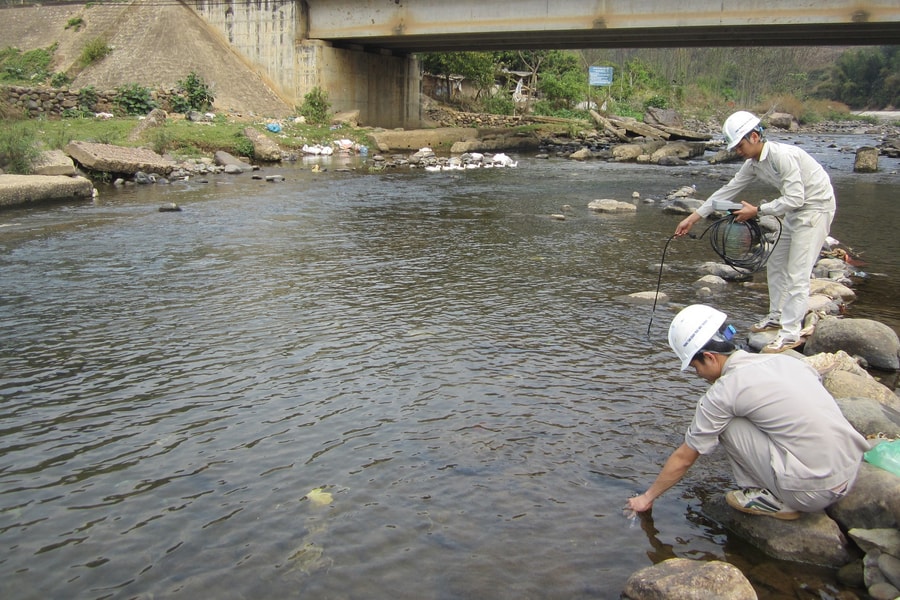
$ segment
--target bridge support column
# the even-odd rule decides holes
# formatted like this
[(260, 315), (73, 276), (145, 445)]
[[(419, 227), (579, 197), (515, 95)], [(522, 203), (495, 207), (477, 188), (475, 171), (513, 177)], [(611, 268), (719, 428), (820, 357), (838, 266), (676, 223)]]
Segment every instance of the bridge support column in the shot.
[(360, 110), (359, 124), (391, 128), (413, 128), (421, 126), (421, 72), (418, 61), (410, 56), (395, 56), (338, 48), (320, 40), (301, 40), (297, 47), (297, 103), (302, 103), (304, 95), (316, 87), (327, 91), (334, 112)]

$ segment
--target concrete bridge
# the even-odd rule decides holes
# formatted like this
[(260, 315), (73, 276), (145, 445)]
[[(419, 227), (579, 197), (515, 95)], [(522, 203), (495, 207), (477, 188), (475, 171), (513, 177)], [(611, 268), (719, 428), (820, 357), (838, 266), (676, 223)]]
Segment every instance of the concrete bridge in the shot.
[(334, 111), (360, 109), (360, 123), (389, 127), (416, 126), (420, 121), (421, 72), (413, 52), (557, 48), (581, 49), (586, 48), (900, 44), (900, 3), (896, 0), (691, 0), (681, 9), (678, 4), (656, 0), (519, 0), (510, 3), (487, 0), (222, 0), (195, 0), (192, 5), (208, 22), (220, 30), (235, 49), (264, 68), (283, 93), (301, 102), (304, 94), (316, 86), (328, 91)]

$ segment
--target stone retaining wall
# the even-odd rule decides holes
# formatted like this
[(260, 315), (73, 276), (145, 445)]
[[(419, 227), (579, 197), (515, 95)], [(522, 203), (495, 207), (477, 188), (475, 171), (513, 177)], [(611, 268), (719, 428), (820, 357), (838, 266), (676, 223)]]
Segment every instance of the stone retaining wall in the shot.
[[(43, 117), (52, 118), (61, 118), (65, 110), (75, 110), (79, 108), (79, 90), (72, 90), (67, 88), (8, 86), (1, 86), (0, 91), (0, 101), (5, 101), (31, 118)], [(118, 94), (116, 91), (95, 91), (97, 100), (91, 111), (95, 113), (105, 112), (119, 115), (122, 111), (116, 106), (115, 99)], [(174, 90), (151, 90), (150, 94), (152, 99), (164, 110), (171, 113), (171, 99), (179, 94)]]

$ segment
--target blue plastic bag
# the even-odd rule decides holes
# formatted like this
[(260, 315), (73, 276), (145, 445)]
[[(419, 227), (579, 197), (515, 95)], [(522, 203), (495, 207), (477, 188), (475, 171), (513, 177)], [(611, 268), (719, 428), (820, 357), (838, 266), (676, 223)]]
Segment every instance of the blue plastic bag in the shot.
[(275, 123), (269, 123), (266, 127), (270, 132), (277, 133), (281, 132), (281, 127), (279, 124)]
[(873, 465), (888, 471), (900, 477), (900, 440), (886, 442), (882, 442), (864, 454), (865, 460)]

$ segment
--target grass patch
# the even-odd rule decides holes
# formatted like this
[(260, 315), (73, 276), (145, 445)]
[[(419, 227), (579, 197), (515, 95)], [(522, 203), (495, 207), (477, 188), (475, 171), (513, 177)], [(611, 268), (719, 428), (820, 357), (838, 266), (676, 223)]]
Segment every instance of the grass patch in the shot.
[[(148, 129), (139, 140), (128, 140), (129, 136), (140, 122), (134, 118), (121, 117), (104, 120), (90, 117), (34, 121), (34, 136), (41, 146), (48, 148), (62, 148), (72, 140), (111, 144), (127, 147), (147, 147), (159, 152), (168, 152), (177, 156), (192, 157), (209, 156), (220, 150), (239, 156), (248, 156), (249, 141), (243, 133), (245, 128), (252, 127), (273, 138), (283, 149), (299, 151), (304, 144), (329, 144), (335, 140), (345, 138), (370, 147), (372, 143), (366, 130), (347, 128), (333, 130), (327, 126), (313, 126), (289, 122), (283, 124), (282, 133), (276, 134), (267, 131), (265, 123), (234, 122), (220, 116), (211, 123), (193, 122), (176, 115), (170, 115), (165, 127)], [(0, 122), (0, 128), (4, 128), (8, 122)]]
[(33, 171), (33, 164), (40, 154), (35, 128), (35, 123), (27, 120), (6, 121), (0, 132), (0, 164), (8, 173), (26, 175)]
[(41, 83), (49, 77), (49, 66), (58, 45), (54, 44), (46, 48), (32, 50), (24, 52), (14, 47), (8, 47), (0, 51), (0, 81), (9, 82)]

